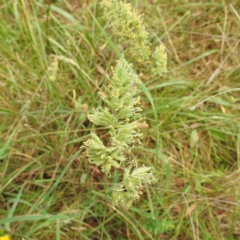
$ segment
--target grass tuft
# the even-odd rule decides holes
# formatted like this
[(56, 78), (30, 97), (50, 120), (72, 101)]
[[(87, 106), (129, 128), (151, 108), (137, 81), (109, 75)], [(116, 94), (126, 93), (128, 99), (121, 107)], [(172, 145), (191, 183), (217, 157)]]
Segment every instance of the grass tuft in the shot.
[[(98, 1), (5, 1), (0, 2), (0, 123), (0, 230), (15, 239), (184, 239), (240, 239), (239, 180), (240, 176), (239, 85), (239, 19), (229, 5), (223, 1), (130, 1), (138, 14), (144, 14), (143, 21), (149, 34), (149, 41), (155, 48), (163, 43), (166, 48), (169, 60), (167, 73), (160, 77), (151, 77), (150, 67), (129, 57), (129, 62), (133, 62), (136, 72), (141, 75), (141, 96), (146, 124), (142, 130), (144, 132), (143, 145), (131, 150), (140, 163), (155, 168), (158, 181), (156, 185), (150, 186), (137, 203), (128, 210), (123, 207), (113, 208), (111, 199), (104, 193), (112, 187), (111, 182), (103, 175), (98, 167), (89, 163), (80, 148), (88, 138), (93, 126), (87, 119), (88, 110), (102, 105), (96, 93), (104, 87), (106, 75), (110, 73), (122, 50), (127, 50), (127, 44), (121, 44), (111, 34)], [(58, 70), (49, 72), (55, 60), (58, 64)], [(238, 3), (231, 3), (239, 15)], [(191, 111), (190, 108), (203, 101), (205, 102)], [(111, 178), (117, 180), (120, 175), (116, 172)], [(101, 134), (101, 128), (93, 128)]]

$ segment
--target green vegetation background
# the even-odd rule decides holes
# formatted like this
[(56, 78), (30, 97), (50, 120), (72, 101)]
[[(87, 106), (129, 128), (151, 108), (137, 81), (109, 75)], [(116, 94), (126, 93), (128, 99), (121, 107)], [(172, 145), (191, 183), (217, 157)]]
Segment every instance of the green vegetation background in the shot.
[[(144, 14), (144, 20), (150, 35), (150, 41), (156, 46), (163, 42), (168, 52), (168, 73), (161, 77), (151, 79), (149, 65), (138, 64), (128, 54), (128, 47), (113, 37), (97, 1), (52, 1), (0, 0), (0, 208), (0, 228), (9, 233), (13, 239), (126, 239), (240, 239), (240, 95), (238, 91), (232, 91), (210, 99), (194, 110), (189, 110), (192, 106), (211, 96), (240, 86), (239, 29), (240, 21), (227, 1), (212, 0), (130, 1), (139, 14)], [(149, 127), (141, 129), (144, 133), (143, 147), (134, 149), (135, 157), (142, 164), (155, 166), (158, 183), (149, 187), (140, 200), (128, 210), (120, 205), (114, 211), (108, 190), (112, 187), (111, 183), (118, 178), (117, 173), (108, 179), (97, 166), (91, 165), (80, 148), (94, 126), (87, 119), (87, 111), (101, 104), (97, 92), (105, 84), (106, 74), (111, 74), (111, 66), (115, 66), (119, 51), (124, 52), (127, 59), (135, 64), (135, 70), (142, 75), (144, 86), (141, 96), (143, 104), (143, 114)], [(51, 63), (52, 54), (58, 55), (59, 67), (56, 79), (49, 80), (46, 73)], [(240, 13), (240, 1), (234, 0), (230, 4)]]

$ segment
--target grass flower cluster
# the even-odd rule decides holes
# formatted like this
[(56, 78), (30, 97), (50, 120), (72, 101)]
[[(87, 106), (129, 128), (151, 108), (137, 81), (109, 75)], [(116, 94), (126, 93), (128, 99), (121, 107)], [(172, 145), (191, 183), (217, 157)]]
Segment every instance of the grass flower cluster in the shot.
[(155, 51), (151, 51), (152, 46), (149, 40), (149, 33), (147, 32), (145, 24), (144, 24), (142, 15), (138, 15), (135, 9), (132, 8), (131, 4), (120, 1), (102, 0), (101, 5), (105, 11), (105, 18), (109, 21), (111, 26), (112, 32), (115, 36), (119, 37), (122, 44), (128, 44), (128, 49), (133, 56), (136, 57), (136, 61), (146, 64), (146, 61), (151, 67), (151, 72), (152, 76), (160, 75), (165, 72), (167, 72), (167, 54), (164, 46), (161, 42), (160, 45), (155, 48)]
[(151, 68), (152, 74), (153, 75), (160, 75), (167, 72), (167, 54), (163, 45), (164, 44), (160, 44), (155, 50), (153, 54), (152, 55), (153, 59), (155, 63), (155, 65)]
[(142, 135), (138, 129), (138, 125), (142, 122), (140, 102), (140, 97), (135, 95), (139, 92), (138, 84), (139, 80), (138, 75), (134, 73), (132, 66), (124, 59), (119, 59), (117, 63), (111, 79), (109, 79), (109, 84), (99, 94), (105, 105), (105, 108), (100, 107), (96, 109), (93, 109), (92, 113), (88, 115), (89, 120), (93, 122), (94, 124), (105, 127), (108, 131), (108, 136), (104, 143), (104, 139), (100, 139), (96, 133), (91, 133), (91, 138), (87, 140), (84, 144), (87, 150), (87, 154), (91, 162), (101, 167), (102, 171), (108, 175), (110, 175), (112, 167), (122, 169), (122, 163), (125, 162), (124, 166), (124, 174), (122, 182), (118, 184), (113, 190), (113, 205), (121, 203), (127, 207), (131, 206), (134, 200), (138, 199), (142, 192), (141, 189), (143, 183), (149, 184), (156, 181), (154, 176), (152, 167), (138, 167), (137, 162), (132, 160), (131, 148), (137, 145), (141, 145), (140, 139)]
[(141, 15), (136, 14), (136, 12), (129, 3), (125, 3), (121, 1), (117, 1), (103, 0), (101, 4), (105, 11), (105, 17), (111, 24), (112, 32), (117, 36), (121, 38), (119, 39), (125, 43), (129, 44), (129, 49), (132, 54), (138, 58), (137, 61), (143, 61), (148, 59), (150, 54), (150, 50), (148, 42), (148, 33), (145, 28), (142, 17)]

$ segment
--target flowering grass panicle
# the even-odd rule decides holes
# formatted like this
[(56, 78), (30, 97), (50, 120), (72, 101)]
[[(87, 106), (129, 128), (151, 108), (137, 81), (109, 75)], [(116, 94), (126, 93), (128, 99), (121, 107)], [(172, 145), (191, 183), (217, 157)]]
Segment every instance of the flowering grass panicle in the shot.
[(142, 16), (137, 14), (135, 10), (132, 8), (131, 4), (120, 1), (102, 0), (101, 5), (105, 11), (105, 17), (111, 24), (112, 33), (121, 38), (119, 39), (129, 45), (129, 49), (131, 53), (135, 56), (137, 56), (137, 60), (141, 62), (142, 61), (149, 59), (150, 51), (148, 40), (148, 33), (145, 28), (143, 21)]
[(154, 65), (151, 69), (153, 75), (160, 75), (167, 72), (167, 54), (165, 48), (163, 44), (160, 44), (155, 50), (153, 54), (152, 55), (153, 59), (155, 64)]
[(113, 34), (120, 38), (121, 44), (127, 44), (129, 52), (134, 56), (135, 56), (137, 61), (146, 64), (150, 65), (152, 76), (162, 75), (160, 74), (167, 72), (167, 54), (163, 43), (156, 47), (153, 53), (151, 51), (151, 44), (149, 40), (149, 35), (147, 31), (146, 32), (146, 27), (143, 21), (142, 15), (138, 15), (135, 10), (132, 8), (131, 4), (120, 1), (104, 0), (101, 3), (101, 5), (105, 11), (105, 18), (109, 21)]
[[(131, 148), (136, 145), (141, 145), (141, 134), (138, 129), (139, 124), (142, 122), (142, 118), (139, 112), (141, 111), (140, 104), (140, 97), (136, 95), (139, 90), (138, 87), (139, 78), (134, 72), (131, 65), (124, 59), (118, 60), (112, 77), (109, 81), (108, 85), (99, 94), (105, 104), (105, 107), (99, 107), (98, 109), (94, 109), (88, 116), (89, 120), (97, 125), (104, 126), (108, 131), (108, 139), (101, 139), (95, 132), (91, 133), (91, 137), (84, 143), (87, 155), (92, 163), (101, 166), (102, 171), (108, 175), (110, 175), (112, 168), (118, 168), (124, 171), (123, 179), (121, 183), (117, 184), (112, 193), (114, 206), (121, 203), (127, 207), (132, 205), (133, 201), (138, 199), (142, 192), (141, 189), (143, 183), (148, 184), (154, 182), (155, 180), (153, 173), (152, 167), (138, 167), (137, 162), (131, 159)], [(125, 169), (122, 168), (122, 162), (125, 162)]]

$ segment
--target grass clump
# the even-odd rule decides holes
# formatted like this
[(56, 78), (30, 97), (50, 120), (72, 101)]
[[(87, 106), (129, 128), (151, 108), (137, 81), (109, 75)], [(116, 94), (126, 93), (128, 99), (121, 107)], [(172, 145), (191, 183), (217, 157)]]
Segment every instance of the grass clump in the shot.
[[(239, 182), (240, 178), (239, 143), (239, 91), (230, 91), (239, 87), (239, 20), (226, 2), (215, 1), (207, 2), (165, 1), (129, 1), (141, 19), (148, 35), (146, 41), (150, 49), (149, 59), (137, 62), (137, 56), (130, 52), (130, 44), (109, 30), (111, 23), (106, 21), (99, 1), (54, 1), (50, 6), (44, 1), (1, 1), (0, 6), (0, 53), (1, 57), (0, 76), (0, 226), (2, 236), (9, 235), (12, 240), (71, 239), (200, 239), (240, 239)], [(111, 167), (110, 175), (105, 175), (100, 166), (88, 162), (81, 146), (95, 133), (107, 149), (111, 144), (111, 136), (106, 126), (94, 124), (88, 118), (88, 113), (93, 115), (93, 110), (108, 107), (104, 101), (110, 97), (108, 90), (118, 62), (122, 56), (131, 65), (132, 73), (138, 75), (140, 91), (135, 93), (134, 98), (141, 97), (141, 104), (134, 107), (141, 107), (141, 120), (138, 124), (141, 144), (130, 145), (131, 152), (124, 151), (125, 160), (116, 161), (121, 167)], [(143, 188), (139, 201), (128, 209), (119, 202), (113, 207), (114, 189), (126, 190), (126, 185), (133, 180), (133, 185), (139, 182), (140, 176), (134, 177), (134, 170), (127, 167), (131, 162), (137, 162), (139, 170), (143, 166), (154, 168), (155, 184), (149, 185), (142, 182)], [(163, 42), (169, 58), (168, 75), (153, 74), (152, 67), (156, 67), (153, 52)], [(190, 107), (207, 100), (192, 111)], [(112, 197), (107, 194), (111, 189)], [(237, 6), (232, 3), (234, 8), (238, 11)], [(127, 160), (134, 156), (134, 161)]]

